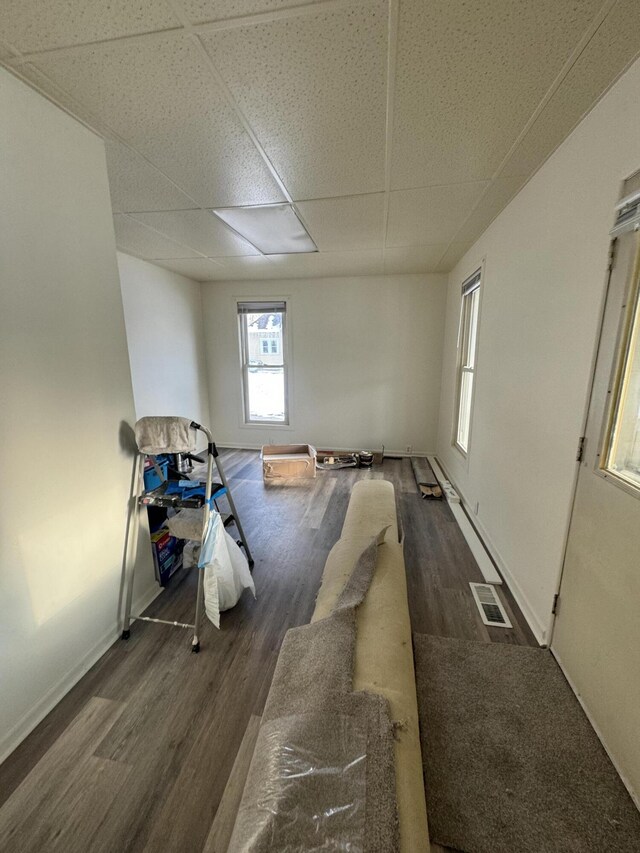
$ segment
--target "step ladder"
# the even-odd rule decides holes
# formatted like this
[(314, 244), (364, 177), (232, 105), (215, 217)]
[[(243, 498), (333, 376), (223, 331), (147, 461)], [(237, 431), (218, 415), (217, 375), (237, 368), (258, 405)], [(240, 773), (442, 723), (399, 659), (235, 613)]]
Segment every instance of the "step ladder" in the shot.
[[(126, 592), (122, 639), (129, 640), (132, 621), (144, 621), (184, 628), (193, 629), (192, 651), (196, 653), (200, 651), (200, 630), (204, 600), (204, 570), (199, 568), (194, 623), (185, 623), (131, 614), (138, 540), (140, 510), (146, 506), (180, 509), (202, 509), (203, 519), (201, 542), (205, 539), (212, 509), (218, 510), (217, 501), (225, 496), (231, 512), (221, 514), (225, 527), (231, 524), (235, 525), (239, 535), (238, 545), (243, 546), (250, 568), (254, 563), (211, 432), (205, 427), (188, 419), (172, 417), (142, 418), (136, 425), (136, 439), (138, 447), (135, 463), (129, 514), (125, 539), (125, 558)], [(189, 480), (193, 487), (176, 487), (177, 481), (168, 480), (156, 460), (156, 456), (180, 453), (190, 455), (195, 449), (195, 431), (202, 431), (207, 438), (206, 481)], [(150, 457), (161, 483), (150, 491), (144, 489), (144, 467), (146, 457)], [(144, 434), (145, 422), (154, 421), (154, 426), (166, 443), (150, 446), (139, 438)], [(213, 482), (213, 471), (214, 463), (220, 482)], [(193, 438), (184, 438), (193, 432)]]

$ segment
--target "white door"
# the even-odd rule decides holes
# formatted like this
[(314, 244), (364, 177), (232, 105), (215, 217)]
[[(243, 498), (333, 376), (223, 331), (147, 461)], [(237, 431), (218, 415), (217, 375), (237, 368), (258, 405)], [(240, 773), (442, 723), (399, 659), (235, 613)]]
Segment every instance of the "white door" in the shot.
[(640, 468), (640, 457), (634, 461), (633, 437), (640, 443), (640, 319), (638, 315), (639, 233), (631, 231), (617, 238), (606, 300), (583, 451), (579, 473), (551, 647), (594, 724), (619, 771), (638, 802), (640, 791), (640, 470), (634, 474), (634, 463)]

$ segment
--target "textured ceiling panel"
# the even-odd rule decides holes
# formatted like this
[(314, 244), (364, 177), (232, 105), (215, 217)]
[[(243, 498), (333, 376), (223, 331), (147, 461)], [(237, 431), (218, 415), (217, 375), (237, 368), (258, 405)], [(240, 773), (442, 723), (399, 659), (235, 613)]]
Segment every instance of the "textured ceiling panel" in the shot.
[(148, 260), (172, 258), (182, 258), (197, 257), (197, 252), (179, 244), (160, 234), (140, 224), (126, 215), (117, 214), (113, 216), (117, 248)]
[(566, 3), (555, 0), (430, 0), (404, 0), (401, 4), (396, 78), (392, 168), (392, 188), (486, 179), (493, 175), (602, 4), (602, 0), (575, 0)]
[(174, 180), (202, 206), (237, 205), (281, 201), (283, 196), (235, 113), (217, 91), (205, 60), (193, 47), (191, 40), (185, 36), (148, 44), (101, 46), (72, 55), (49, 56), (37, 63), (53, 80), (73, 97), (94, 111), (98, 118)]
[(199, 258), (195, 259), (173, 259), (153, 261), (157, 265), (169, 270), (185, 276), (197, 281), (206, 281), (210, 280), (215, 276), (219, 275), (219, 267), (215, 262), (205, 258)]
[(383, 273), (382, 250), (362, 250), (362, 251), (292, 255), (270, 256), (271, 260), (284, 278), (299, 276), (304, 277), (350, 275), (374, 275)]
[(31, 52), (129, 35), (173, 28), (180, 24), (166, 0), (85, 0), (78, 2), (67, 0), (2, 0), (2, 22), (3, 38), (23, 52)]
[(503, 170), (504, 174), (532, 173), (561, 142), (616, 78), (640, 52), (640, 2), (636, 0), (618, 0), (614, 10), (605, 20), (547, 104), (527, 134), (516, 149)]
[(136, 153), (118, 142), (106, 140), (106, 156), (112, 204), (114, 212), (124, 212), (166, 210), (182, 210), (194, 207), (193, 201)]
[(235, 234), (210, 212), (199, 210), (187, 210), (156, 213), (136, 214), (135, 218), (144, 224), (154, 228), (176, 241), (188, 246), (209, 257), (260, 254), (257, 250), (246, 241)]
[(448, 243), (454, 236), (468, 214), (488, 186), (487, 182), (470, 183), (396, 191), (390, 193), (386, 246), (427, 245), (441, 243)]
[(384, 274), (409, 274), (435, 271), (443, 255), (447, 249), (447, 243), (428, 246), (418, 247), (386, 248), (385, 252), (384, 267)]
[(238, 17), (275, 10), (313, 4), (317, 0), (180, 0), (180, 6), (191, 23), (201, 23)]
[(356, 275), (372, 275), (383, 274), (382, 250), (370, 250), (366, 251), (269, 256), (269, 258), (228, 258), (219, 260), (221, 267), (217, 275), (218, 280), (250, 279), (254, 280), (322, 277)]
[(344, 251), (375, 248), (382, 248), (383, 241), (384, 193), (298, 202), (296, 205), (306, 224), (312, 237), (321, 251)]
[(453, 242), (459, 243), (468, 242), (480, 236), (484, 231), (515, 195), (526, 181), (526, 175), (501, 177), (494, 180), (483, 195), (477, 206), (469, 213), (468, 217), (458, 230), (453, 237)]
[(294, 199), (308, 199), (379, 191), (384, 188), (385, 98), (387, 31), (387, 4), (382, 0), (366, 0), (338, 10), (218, 32), (202, 37), (208, 51)]
[(448, 248), (435, 271), (447, 273), (451, 271), (458, 262), (471, 247), (474, 241), (466, 242), (453, 242)]

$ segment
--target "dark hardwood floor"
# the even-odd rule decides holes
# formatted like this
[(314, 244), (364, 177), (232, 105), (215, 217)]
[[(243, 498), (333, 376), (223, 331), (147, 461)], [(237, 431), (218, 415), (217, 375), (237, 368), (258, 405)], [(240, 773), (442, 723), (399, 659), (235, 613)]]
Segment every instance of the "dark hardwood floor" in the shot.
[[(349, 469), (319, 473), (315, 480), (290, 481), (286, 486), (264, 486), (257, 452), (228, 451), (222, 456), (255, 561), (256, 601), (246, 591), (236, 608), (223, 614), (220, 632), (206, 621), (200, 655), (191, 655), (189, 631), (146, 623), (134, 623), (129, 642), (117, 641), (0, 768), (0, 850), (21, 853), (59, 851), (85, 853), (202, 851), (249, 721), (261, 714), (284, 632), (310, 620), (327, 553), (339, 537), (353, 483), (362, 478), (385, 478), (393, 482), (404, 530), (410, 613), (414, 631), (454, 637), (535, 645), (535, 640), (507, 589), (500, 592), (514, 626), (511, 630), (483, 626), (467, 583), (483, 578), (445, 502), (426, 502), (418, 495), (409, 460), (390, 460), (372, 471)], [(174, 582), (150, 607), (146, 615), (191, 622), (194, 599), (195, 571)]]

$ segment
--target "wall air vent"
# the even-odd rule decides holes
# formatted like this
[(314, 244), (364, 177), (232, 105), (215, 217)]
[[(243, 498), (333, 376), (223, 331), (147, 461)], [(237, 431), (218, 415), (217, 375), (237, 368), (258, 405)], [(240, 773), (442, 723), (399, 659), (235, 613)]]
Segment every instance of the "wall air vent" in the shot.
[(628, 231), (637, 230), (640, 226), (640, 190), (637, 190), (633, 193), (625, 197), (616, 205), (616, 219), (614, 227), (610, 232), (612, 236), (617, 236)]
[(498, 596), (494, 586), (487, 584), (470, 582), (471, 591), (482, 618), (483, 623), (488, 626), (497, 627), (512, 628), (512, 625), (507, 615), (504, 607)]

